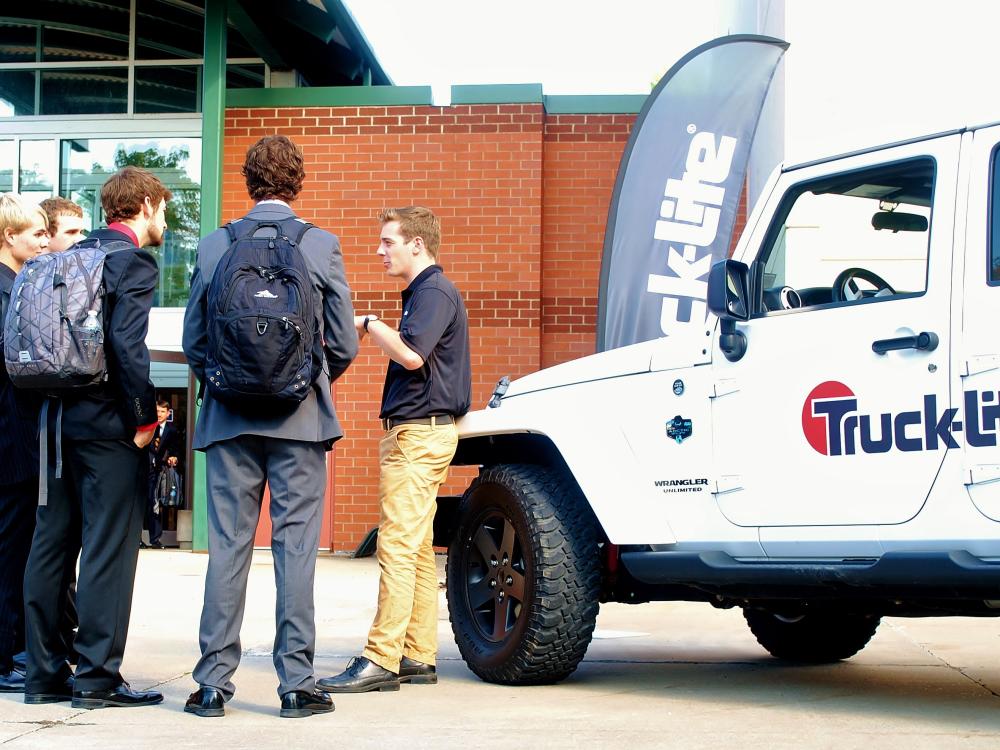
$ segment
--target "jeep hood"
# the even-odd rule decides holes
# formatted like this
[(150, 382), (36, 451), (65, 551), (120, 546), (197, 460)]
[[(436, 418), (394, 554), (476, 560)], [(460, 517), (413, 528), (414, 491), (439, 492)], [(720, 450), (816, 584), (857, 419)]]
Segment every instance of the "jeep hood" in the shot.
[(684, 336), (671, 336), (628, 346), (584, 357), (535, 372), (511, 382), (504, 399), (539, 391), (580, 383), (659, 370), (682, 368), (709, 361), (708, 355), (703, 353), (704, 341)]

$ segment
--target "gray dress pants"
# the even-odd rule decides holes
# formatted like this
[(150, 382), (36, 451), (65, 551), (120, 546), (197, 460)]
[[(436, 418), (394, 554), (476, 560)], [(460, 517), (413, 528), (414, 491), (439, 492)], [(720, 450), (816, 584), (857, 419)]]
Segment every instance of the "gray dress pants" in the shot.
[(326, 479), (325, 444), (246, 435), (213, 444), (207, 448), (208, 540), (209, 558), (200, 628), (201, 657), (192, 674), (197, 684), (217, 688), (228, 701), (236, 690), (231, 680), (241, 658), (240, 630), (246, 605), (246, 591), (255, 534), (266, 482), (270, 490), (270, 513), (272, 525), (272, 549), (276, 589), (276, 632), (272, 654), (279, 682), (279, 696), (295, 690), (312, 691), (315, 687), (313, 665), (315, 642), (314, 579)]

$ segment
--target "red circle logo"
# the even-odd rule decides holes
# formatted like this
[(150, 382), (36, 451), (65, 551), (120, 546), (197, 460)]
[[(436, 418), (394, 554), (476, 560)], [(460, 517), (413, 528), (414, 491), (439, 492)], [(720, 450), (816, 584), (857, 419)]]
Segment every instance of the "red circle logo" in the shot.
[(803, 406), (801, 419), (803, 432), (810, 446), (819, 453), (823, 455), (829, 455), (828, 432), (827, 416), (814, 416), (813, 403), (818, 400), (830, 399), (853, 398), (856, 394), (846, 385), (837, 381), (826, 381), (813, 388), (807, 396)]

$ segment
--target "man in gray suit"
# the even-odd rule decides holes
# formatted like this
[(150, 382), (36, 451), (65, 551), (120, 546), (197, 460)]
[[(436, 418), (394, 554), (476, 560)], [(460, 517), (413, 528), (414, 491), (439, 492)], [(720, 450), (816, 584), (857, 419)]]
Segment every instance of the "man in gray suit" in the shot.
[[(214, 398), (207, 390), (194, 434), (194, 448), (206, 452), (209, 560), (200, 628), (201, 657), (192, 674), (200, 688), (189, 697), (184, 710), (199, 716), (221, 716), (235, 689), (231, 679), (242, 655), (239, 633), (245, 609), (247, 580), (265, 484), (269, 483), (273, 558), (277, 591), (276, 630), (273, 653), (283, 717), (302, 717), (334, 710), (328, 694), (316, 691), (313, 664), (315, 641), (314, 574), (326, 480), (326, 454), (342, 435), (331, 395), (331, 383), (345, 371), (357, 353), (358, 340), (338, 237), (315, 227), (307, 229), (295, 248), (302, 255), (317, 296), (315, 307), (324, 353), (322, 368), (306, 398), (289, 410), (266, 410)], [(267, 136), (249, 148), (242, 170), (250, 197), (257, 203), (247, 216), (229, 225), (235, 229), (245, 222), (297, 220), (289, 205), (299, 195), (305, 175), (302, 155), (297, 146), (284, 136)], [(216, 314), (207, 305), (213, 274), (231, 245), (224, 227), (201, 240), (184, 323), (183, 348), (198, 379), (204, 384), (206, 360), (210, 359), (208, 330)], [(260, 227), (255, 236), (276, 236), (275, 228)]]

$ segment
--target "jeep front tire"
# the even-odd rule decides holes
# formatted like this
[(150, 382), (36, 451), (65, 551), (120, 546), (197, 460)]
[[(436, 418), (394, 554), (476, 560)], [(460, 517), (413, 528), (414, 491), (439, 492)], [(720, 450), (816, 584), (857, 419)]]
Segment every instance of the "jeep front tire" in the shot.
[(473, 672), (487, 682), (515, 685), (554, 683), (574, 672), (590, 643), (597, 616), (600, 578), (596, 523), (590, 509), (576, 484), (556, 471), (535, 465), (507, 465), (485, 468), (464, 495), (459, 512), (458, 531), (449, 549), (447, 568), (447, 592), (452, 628), (462, 657)]

